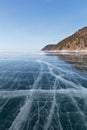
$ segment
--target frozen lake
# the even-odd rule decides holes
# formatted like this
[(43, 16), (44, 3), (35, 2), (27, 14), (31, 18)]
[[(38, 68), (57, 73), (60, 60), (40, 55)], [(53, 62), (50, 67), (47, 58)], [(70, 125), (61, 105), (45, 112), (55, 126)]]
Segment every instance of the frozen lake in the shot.
[(0, 130), (87, 130), (87, 55), (78, 53), (78, 54), (74, 53), (66, 54), (49, 54), (45, 54), (41, 53), (35, 54), (27, 54), (23, 53), (25, 54), (20, 54), (6, 55), (0, 54)]

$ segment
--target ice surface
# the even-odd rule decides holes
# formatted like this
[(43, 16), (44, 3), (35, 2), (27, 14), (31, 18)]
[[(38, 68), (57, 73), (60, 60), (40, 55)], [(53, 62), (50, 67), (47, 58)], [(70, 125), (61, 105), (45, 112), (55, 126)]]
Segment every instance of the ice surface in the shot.
[[(3, 58), (2, 56), (0, 59), (0, 130), (87, 130), (87, 70), (87, 60), (85, 55), (81, 56), (69, 55), (67, 55), (67, 58), (64, 54), (62, 55), (57, 54), (55, 55), (45, 55), (40, 53), (40, 56), (39, 54), (37, 55), (33, 54), (33, 55), (28, 54), (21, 57), (16, 56), (15, 58), (10, 57)], [(79, 59), (79, 68), (78, 65), (78, 61)], [(78, 60), (76, 60), (76, 56), (77, 58)]]

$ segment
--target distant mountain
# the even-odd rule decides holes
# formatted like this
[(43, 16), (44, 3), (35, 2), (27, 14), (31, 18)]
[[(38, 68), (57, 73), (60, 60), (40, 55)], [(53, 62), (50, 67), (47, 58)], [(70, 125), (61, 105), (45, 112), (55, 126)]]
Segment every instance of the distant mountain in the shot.
[(70, 36), (66, 38), (58, 43), (54, 45), (48, 45), (43, 48), (42, 51), (46, 51), (53, 50), (53, 51), (60, 50), (71, 50), (69, 51), (78, 50), (87, 50), (87, 27), (85, 27), (81, 29), (77, 31), (77, 32)]

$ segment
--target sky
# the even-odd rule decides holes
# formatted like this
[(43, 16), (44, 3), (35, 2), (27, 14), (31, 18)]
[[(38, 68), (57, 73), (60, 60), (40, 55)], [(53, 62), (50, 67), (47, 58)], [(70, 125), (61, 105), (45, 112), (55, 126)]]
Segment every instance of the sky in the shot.
[(82, 27), (87, 26), (87, 0), (0, 0), (0, 51), (38, 51), (46, 45), (49, 44), (55, 44), (57, 43), (66, 37), (72, 34)]

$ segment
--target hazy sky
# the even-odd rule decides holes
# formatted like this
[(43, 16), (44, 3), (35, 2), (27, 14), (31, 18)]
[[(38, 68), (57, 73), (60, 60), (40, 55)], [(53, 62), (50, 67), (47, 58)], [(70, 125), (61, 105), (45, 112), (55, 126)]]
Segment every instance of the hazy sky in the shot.
[(12, 50), (19, 51), (24, 51), (39, 50), (45, 45), (49, 43), (52, 44), (52, 43), (56, 43), (67, 36), (73, 33), (80, 28), (87, 25), (87, 0), (0, 0), (0, 50), (5, 51), (14, 51)]

